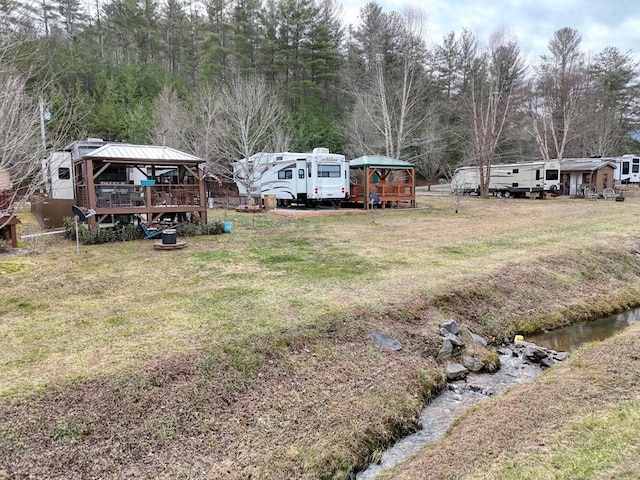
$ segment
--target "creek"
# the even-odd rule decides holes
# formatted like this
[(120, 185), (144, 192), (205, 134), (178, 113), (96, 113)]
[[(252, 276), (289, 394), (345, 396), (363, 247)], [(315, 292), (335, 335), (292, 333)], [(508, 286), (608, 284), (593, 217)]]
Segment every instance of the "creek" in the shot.
[[(520, 356), (514, 356), (509, 350), (500, 355), (501, 367), (499, 371), (493, 374), (471, 373), (463, 380), (448, 383), (447, 387), (422, 410), (419, 420), (423, 429), (400, 440), (382, 454), (380, 464), (372, 464), (365, 470), (356, 474), (356, 480), (372, 480), (379, 473), (396, 465), (425, 446), (442, 438), (454, 421), (467, 409), (495, 395), (516, 384), (531, 381), (537, 377), (542, 371), (539, 365), (529, 363)], [(525, 338), (528, 342), (560, 352), (573, 352), (585, 343), (603, 340), (618, 333), (626, 327), (640, 319), (640, 307), (619, 314), (591, 321), (582, 322), (548, 332)]]

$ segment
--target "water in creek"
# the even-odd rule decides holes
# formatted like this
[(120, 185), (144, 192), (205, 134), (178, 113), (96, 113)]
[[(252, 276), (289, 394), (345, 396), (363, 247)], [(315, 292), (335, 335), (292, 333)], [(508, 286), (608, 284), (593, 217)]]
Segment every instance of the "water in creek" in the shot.
[(640, 319), (640, 308), (636, 308), (619, 314), (591, 321), (581, 322), (549, 332), (527, 337), (526, 340), (535, 344), (558, 351), (573, 352), (583, 344), (590, 342), (601, 341), (618, 333), (626, 327)]
[[(470, 407), (499, 393), (513, 385), (533, 380), (541, 371), (540, 366), (527, 363), (520, 357), (513, 356), (509, 351), (500, 356), (502, 368), (494, 374), (484, 374), (470, 373), (465, 380), (449, 383), (447, 388), (428, 405), (424, 408), (420, 416), (420, 421), (423, 429), (398, 441), (395, 445), (383, 453), (379, 464), (373, 464), (355, 476), (357, 480), (369, 480), (374, 478), (381, 472), (396, 465), (425, 446), (442, 438), (455, 419)], [(599, 341), (618, 333), (627, 326), (640, 319), (640, 307), (620, 314), (588, 322), (583, 322), (542, 334), (525, 338), (526, 341), (561, 352), (572, 352), (587, 342)]]

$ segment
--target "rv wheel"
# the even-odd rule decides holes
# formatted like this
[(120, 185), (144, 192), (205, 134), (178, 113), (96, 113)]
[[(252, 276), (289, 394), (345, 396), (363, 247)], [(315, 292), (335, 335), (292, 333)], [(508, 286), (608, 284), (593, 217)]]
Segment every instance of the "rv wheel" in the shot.
[(505, 198), (509, 198), (511, 195), (510, 191), (505, 191), (504, 193), (503, 191), (503, 195)]

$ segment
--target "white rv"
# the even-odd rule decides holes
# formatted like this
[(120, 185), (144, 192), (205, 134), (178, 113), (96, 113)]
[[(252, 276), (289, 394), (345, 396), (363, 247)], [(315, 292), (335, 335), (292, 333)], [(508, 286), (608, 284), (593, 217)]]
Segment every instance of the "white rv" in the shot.
[(51, 199), (75, 199), (75, 190), (73, 162), (77, 159), (107, 143), (101, 139), (93, 138), (89, 138), (86, 140), (73, 142), (61, 150), (51, 151), (47, 157), (43, 159), (42, 164), (43, 177), (48, 194)]
[[(506, 164), (495, 164), (491, 166), (489, 182), (489, 194), (496, 196), (512, 197), (525, 197), (528, 193), (530, 197), (537, 195), (541, 196), (547, 193), (555, 193), (560, 192), (560, 163), (556, 160), (546, 162), (540, 161)], [(480, 194), (480, 167), (475, 167), (462, 167), (457, 169), (452, 180), (452, 188), (455, 194)]]
[(617, 167), (614, 171), (614, 181), (625, 184), (626, 183), (640, 183), (640, 155), (626, 154), (620, 157), (608, 158), (602, 160), (615, 161)]
[(349, 185), (349, 164), (343, 155), (329, 153), (328, 149), (317, 148), (311, 153), (260, 153), (234, 163), (234, 177), (240, 196), (251, 196), (264, 199), (266, 195), (276, 195), (278, 205), (301, 204), (312, 206), (325, 202), (337, 202), (347, 199), (350, 194)]

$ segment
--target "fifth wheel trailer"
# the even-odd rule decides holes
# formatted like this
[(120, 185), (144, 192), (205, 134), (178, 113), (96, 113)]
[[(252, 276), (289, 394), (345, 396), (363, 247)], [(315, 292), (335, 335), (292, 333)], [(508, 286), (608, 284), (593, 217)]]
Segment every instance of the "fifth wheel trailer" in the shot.
[[(540, 161), (504, 164), (494, 164), (490, 166), (489, 189), (489, 195), (508, 197), (524, 197), (528, 194), (531, 198), (536, 195), (542, 196), (546, 193), (556, 193), (560, 191), (560, 163), (556, 160), (551, 161)], [(456, 170), (451, 183), (453, 192), (457, 194), (480, 194), (480, 167), (476, 166), (461, 167)]]
[(264, 199), (266, 195), (275, 195), (279, 205), (302, 204), (313, 206), (325, 202), (340, 202), (350, 197), (349, 164), (343, 155), (329, 153), (328, 149), (316, 148), (310, 153), (294, 153), (290, 152), (274, 153), (260, 153), (234, 163), (234, 177), (240, 196), (251, 196)]

